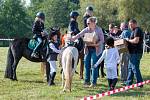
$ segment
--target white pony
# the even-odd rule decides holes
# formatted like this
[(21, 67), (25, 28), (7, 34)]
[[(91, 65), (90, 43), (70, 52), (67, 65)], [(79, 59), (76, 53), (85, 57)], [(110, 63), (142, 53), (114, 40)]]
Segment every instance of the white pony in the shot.
[[(79, 56), (78, 52), (77, 48), (76, 48), (72, 46), (67, 46), (63, 52), (62, 53), (62, 66), (63, 70), (62, 75), (62, 84), (63, 90), (64, 92), (68, 90), (70, 93), (71, 91), (71, 89), (72, 79), (76, 69), (78, 60), (78, 54)], [(65, 41), (65, 43), (67, 42), (69, 41)], [(65, 79), (65, 83), (64, 85), (64, 81)]]

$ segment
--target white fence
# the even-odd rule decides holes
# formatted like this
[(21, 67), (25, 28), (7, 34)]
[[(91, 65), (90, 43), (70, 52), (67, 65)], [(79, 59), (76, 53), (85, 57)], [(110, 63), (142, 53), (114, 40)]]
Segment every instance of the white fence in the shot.
[[(148, 52), (148, 48), (150, 53), (150, 46), (146, 44), (145, 39), (143, 42), (143, 54), (145, 51)], [(0, 39), (0, 42), (5, 41), (9, 41), (10, 42), (14, 40), (15, 39)], [(150, 40), (149, 41), (150, 43)]]
[(0, 39), (0, 47), (8, 47), (9, 46), (9, 42), (13, 41), (15, 39)]

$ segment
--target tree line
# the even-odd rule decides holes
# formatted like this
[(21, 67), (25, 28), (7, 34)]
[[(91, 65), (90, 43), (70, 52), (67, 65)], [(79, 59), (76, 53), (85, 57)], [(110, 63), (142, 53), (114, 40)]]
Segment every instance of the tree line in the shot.
[(49, 27), (56, 26), (60, 27), (62, 29), (66, 30), (68, 26), (69, 22), (69, 13), (74, 10), (78, 11), (80, 14), (78, 21), (80, 29), (84, 28), (83, 27), (83, 16), (85, 12), (85, 8), (90, 5), (94, 8), (94, 14), (98, 19), (98, 25), (106, 29), (108, 28), (108, 24), (113, 22), (117, 25), (118, 25), (123, 21), (127, 21), (132, 18), (136, 19), (139, 23), (140, 26), (145, 30), (149, 31), (150, 29), (150, 9), (149, 4), (150, 6), (150, 0), (29, 0), (31, 1), (30, 5), (26, 6), (25, 5), (25, 0), (0, 0), (0, 35), (3, 35), (9, 38), (20, 37), (30, 37), (33, 35), (31, 30), (32, 28), (32, 24), (34, 20), (35, 16), (37, 12), (41, 11), (45, 13), (46, 17), (45, 23), (46, 29), (49, 29)]

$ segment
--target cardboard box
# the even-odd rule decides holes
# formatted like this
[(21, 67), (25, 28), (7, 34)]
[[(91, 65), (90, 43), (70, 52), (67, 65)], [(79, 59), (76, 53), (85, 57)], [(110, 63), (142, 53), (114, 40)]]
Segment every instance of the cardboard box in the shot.
[(119, 39), (114, 42), (114, 46), (118, 48), (119, 53), (129, 52), (128, 51), (128, 46), (127, 48), (128, 44), (127, 46), (127, 41), (123, 39)]
[(92, 32), (94, 33), (85, 33), (84, 36), (83, 41), (87, 44), (96, 44), (96, 43), (98, 39), (98, 35), (97, 37), (96, 33)]

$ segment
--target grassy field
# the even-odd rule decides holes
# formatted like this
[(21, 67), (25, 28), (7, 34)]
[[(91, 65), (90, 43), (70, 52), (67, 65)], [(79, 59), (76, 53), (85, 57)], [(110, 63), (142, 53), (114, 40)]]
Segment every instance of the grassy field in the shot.
[[(27, 60), (23, 58), (20, 62), (17, 69), (17, 75), (18, 81), (13, 81), (6, 79), (3, 78), (6, 64), (6, 57), (8, 48), (2, 48), (1, 46), (0, 51), (0, 96), (0, 100), (78, 100), (86, 96), (98, 94), (104, 92), (102, 91), (107, 91), (108, 87), (107, 86), (107, 79), (103, 78), (98, 79), (98, 84), (96, 88), (84, 88), (83, 85), (83, 80), (80, 80), (78, 74), (75, 75), (73, 81), (72, 92), (70, 93), (65, 93), (61, 92), (62, 90), (61, 85), (61, 81), (60, 68), (58, 68), (58, 70), (55, 82), (56, 86), (49, 87), (45, 81), (44, 83), (41, 76), (40, 67), (40, 63), (34, 63)], [(101, 98), (103, 100), (150, 100), (150, 84), (146, 84), (142, 89), (137, 88), (133, 89), (123, 92)], [(141, 70), (144, 81), (150, 79), (150, 54), (144, 54), (144, 55), (141, 62)], [(117, 88), (121, 87), (120, 82), (120, 80), (117, 84)]]

